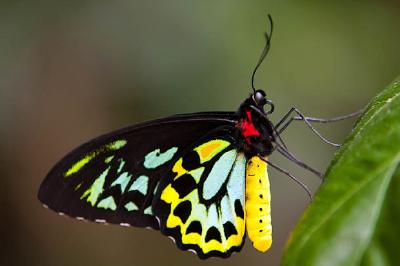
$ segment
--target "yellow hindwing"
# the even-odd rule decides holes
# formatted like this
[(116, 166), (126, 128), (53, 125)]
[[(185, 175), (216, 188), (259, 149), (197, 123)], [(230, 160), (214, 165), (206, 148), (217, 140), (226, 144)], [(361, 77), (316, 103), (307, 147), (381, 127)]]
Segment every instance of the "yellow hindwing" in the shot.
[(246, 217), (246, 227), (249, 238), (253, 243), (254, 248), (262, 252), (266, 251), (271, 247), (272, 241), (271, 209), (270, 199), (271, 201), (270, 186), (267, 171), (267, 163), (261, 160), (259, 157), (255, 156), (248, 161), (246, 169), (246, 199), (245, 203)]
[[(224, 149), (230, 145), (230, 142), (220, 139), (213, 139), (195, 148), (200, 160), (200, 164), (190, 171), (183, 166), (183, 158), (178, 159), (171, 170), (175, 173), (174, 181), (164, 189), (161, 194), (161, 200), (170, 205), (170, 212), (166, 221), (166, 228), (180, 228), (180, 237), (179, 242), (185, 245), (193, 245), (191, 249), (202, 252), (203, 256), (208, 256), (209, 252), (231, 253), (233, 248), (238, 248), (242, 245), (245, 232), (245, 223), (243, 215), (241, 217), (236, 214), (237, 209), (244, 212), (240, 203), (244, 201), (244, 182), (243, 177), (245, 173), (245, 165), (246, 161), (243, 154), (237, 154), (235, 149), (224, 151)], [(227, 168), (227, 191), (220, 201), (209, 205), (204, 204), (200, 199), (206, 193), (203, 188), (203, 194), (200, 194), (198, 187), (207, 162), (223, 151), (223, 155), (216, 162), (213, 167), (219, 164), (222, 168)], [(194, 184), (195, 189), (182, 196), (176, 188), (179, 181), (182, 184)], [(185, 205), (189, 215), (184, 219), (178, 215), (176, 210)], [(207, 235), (213, 230), (219, 235), (219, 239), (208, 239)], [(235, 160), (225, 165), (227, 162), (223, 156), (229, 154), (233, 154)], [(198, 223), (198, 231), (189, 230), (192, 225)], [(218, 174), (217, 178), (224, 178)], [(225, 227), (230, 224), (232, 227)], [(187, 181), (182, 182), (183, 178)]]

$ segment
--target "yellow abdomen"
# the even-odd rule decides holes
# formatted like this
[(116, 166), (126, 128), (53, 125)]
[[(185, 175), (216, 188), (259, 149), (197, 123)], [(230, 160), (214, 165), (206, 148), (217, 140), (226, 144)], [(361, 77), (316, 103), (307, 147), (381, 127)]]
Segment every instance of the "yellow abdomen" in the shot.
[(270, 191), (270, 185), (267, 172), (267, 163), (263, 161), (258, 157), (254, 156), (248, 161), (246, 169), (246, 199), (245, 203), (246, 217), (246, 223), (247, 233), (255, 248), (263, 253), (271, 247), (272, 241), (271, 208), (270, 202), (271, 198)]

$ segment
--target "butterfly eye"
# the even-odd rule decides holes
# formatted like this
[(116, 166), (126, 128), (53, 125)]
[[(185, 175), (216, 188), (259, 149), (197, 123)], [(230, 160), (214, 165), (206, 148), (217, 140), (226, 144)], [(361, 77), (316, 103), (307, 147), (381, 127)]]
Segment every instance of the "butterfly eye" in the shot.
[(260, 90), (258, 90), (254, 93), (253, 97), (256, 104), (261, 107), (265, 105), (267, 102), (266, 98), (264, 97), (266, 96), (264, 91)]

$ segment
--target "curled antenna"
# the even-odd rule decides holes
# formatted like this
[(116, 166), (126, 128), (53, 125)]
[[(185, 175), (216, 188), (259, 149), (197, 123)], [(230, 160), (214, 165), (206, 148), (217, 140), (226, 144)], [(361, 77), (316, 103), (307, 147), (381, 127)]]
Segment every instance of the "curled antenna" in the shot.
[(251, 81), (251, 85), (254, 92), (256, 92), (255, 86), (254, 85), (254, 81), (255, 75), (258, 69), (262, 63), (268, 53), (270, 48), (270, 44), (272, 36), (273, 30), (273, 22), (272, 18), (270, 14), (268, 14), (268, 18), (270, 26), (270, 30), (269, 32), (265, 32), (264, 34), (266, 41), (265, 46), (254, 69), (252, 74)]

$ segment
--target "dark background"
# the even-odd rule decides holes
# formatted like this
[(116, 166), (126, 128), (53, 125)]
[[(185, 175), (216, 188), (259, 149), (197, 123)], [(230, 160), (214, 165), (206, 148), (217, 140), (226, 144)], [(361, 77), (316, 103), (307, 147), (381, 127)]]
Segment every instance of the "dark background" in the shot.
[[(306, 193), (287, 177), (271, 169), (273, 236), (273, 248), (266, 254), (257, 253), (248, 241), (242, 252), (227, 260), (213, 259), (203, 262), (191, 254), (177, 249), (172, 242), (157, 232), (141, 229), (97, 225), (63, 217), (41, 207), (36, 197), (39, 184), (47, 172), (64, 154), (84, 141), (111, 130), (137, 122), (178, 113), (219, 110), (234, 110), (249, 93), (250, 75), (264, 43), (262, 34), (267, 28), (266, 15), (271, 12), (276, 26), (270, 53), (256, 79), (257, 86), (265, 89), (277, 108), (272, 118), (275, 122), (293, 105), (308, 115), (330, 117), (358, 110), (400, 73), (400, 5), (398, 1), (338, 1), (328, 4), (324, 1), (183, 1), (0, 1), (0, 8), (0, 237), (0, 265), (244, 265), (278, 265), (287, 238), (308, 202)], [(302, 123), (291, 126), (284, 136), (292, 151), (308, 163), (323, 171), (336, 150), (320, 142)], [(271, 159), (296, 174), (314, 191), (318, 188), (319, 180), (276, 154)], [(318, 127), (327, 137), (341, 143), (351, 129), (352, 121)]]

